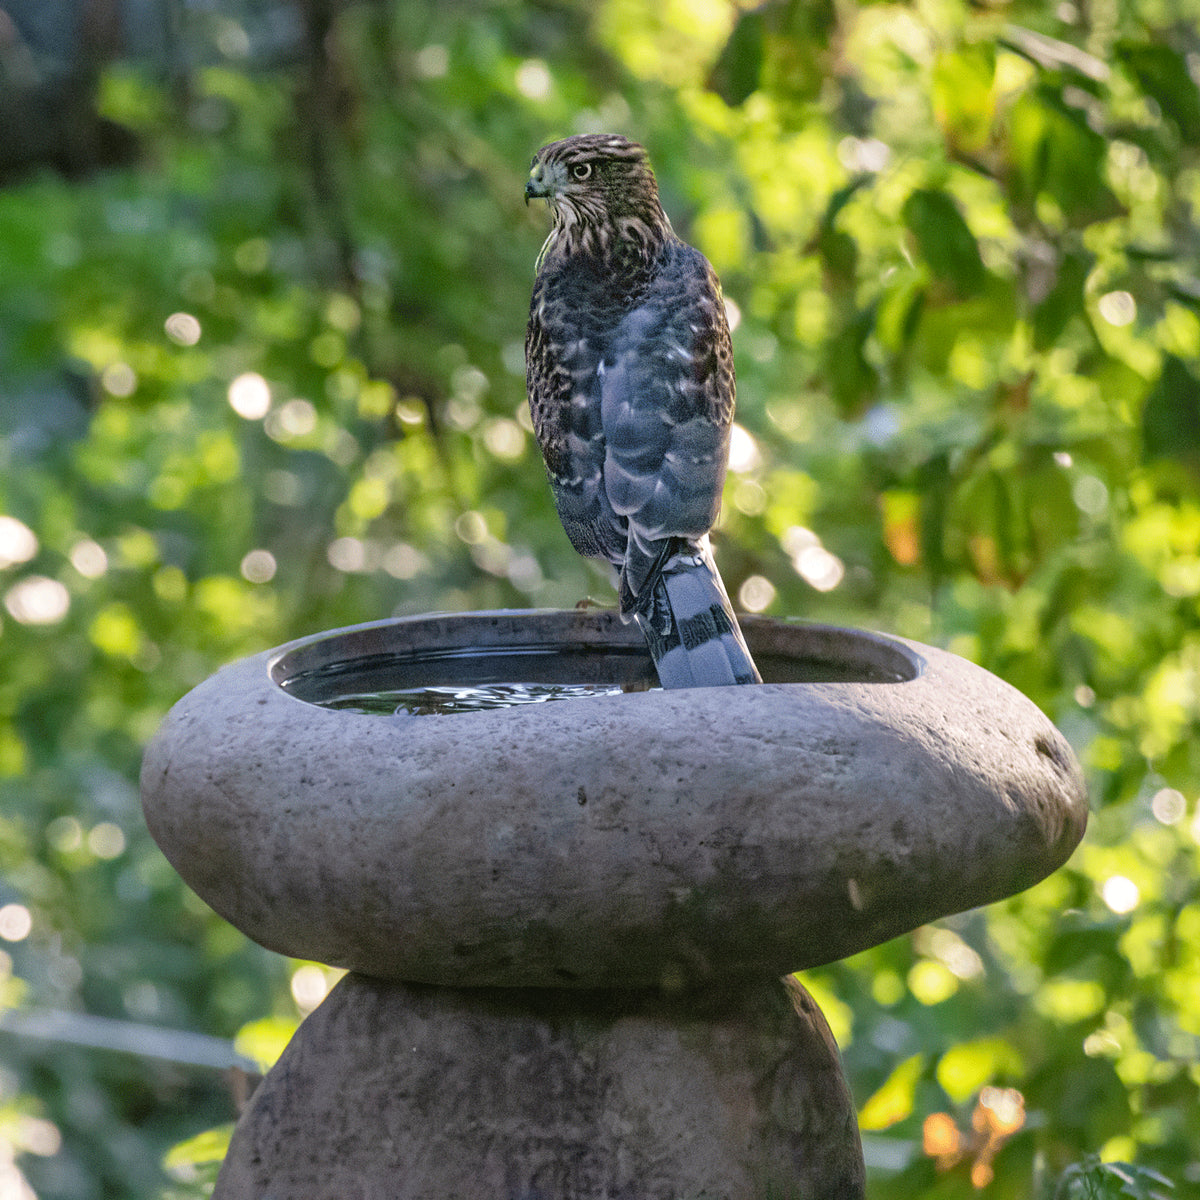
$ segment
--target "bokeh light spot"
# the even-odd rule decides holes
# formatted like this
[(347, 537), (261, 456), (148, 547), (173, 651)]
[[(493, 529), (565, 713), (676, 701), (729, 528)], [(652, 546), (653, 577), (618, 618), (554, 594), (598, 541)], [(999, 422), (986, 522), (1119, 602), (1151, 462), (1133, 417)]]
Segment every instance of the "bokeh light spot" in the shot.
[(199, 320), (191, 314), (184, 312), (177, 312), (172, 314), (165, 320), (164, 327), (167, 335), (172, 341), (181, 346), (194, 346), (199, 342), (202, 330)]
[(444, 77), (449, 71), (449, 53), (447, 48), (440, 44), (430, 44), (420, 49), (415, 56), (415, 64), (418, 75), (427, 79), (436, 79)]
[(244, 59), (248, 57), (252, 49), (249, 33), (241, 24), (234, 20), (227, 18), (220, 22), (215, 40), (218, 50), (226, 57), (232, 59)]
[(137, 387), (138, 381), (137, 375), (129, 365), (123, 362), (114, 362), (105, 367), (101, 374), (101, 385), (108, 394), (118, 398), (125, 398), (133, 394)]
[(75, 570), (83, 577), (93, 579), (104, 575), (108, 568), (108, 557), (103, 547), (90, 538), (84, 538), (77, 542), (69, 551), (69, 559)]
[(1151, 804), (1152, 813), (1159, 822), (1165, 825), (1172, 825), (1178, 822), (1186, 813), (1186, 800), (1183, 794), (1176, 789), (1170, 788), (1163, 788), (1156, 792), (1152, 799)]
[(929, 948), (932, 954), (952, 972), (958, 979), (967, 980), (978, 978), (985, 973), (984, 963), (980, 955), (951, 929), (935, 928), (929, 936)]
[(257, 373), (249, 372), (238, 376), (230, 384), (228, 390), (228, 402), (237, 414), (247, 420), (259, 420), (266, 416), (270, 409), (271, 403), (270, 389), (265, 379)]
[(803, 551), (808, 548), (820, 545), (820, 539), (814, 531), (798, 525), (788, 526), (780, 537), (780, 543), (785, 552), (794, 559)]
[(876, 138), (861, 138), (849, 136), (842, 139), (838, 144), (837, 151), (839, 160), (846, 169), (856, 172), (876, 173), (885, 169), (891, 158), (891, 150), (887, 144)]
[(36, 554), (39, 546), (38, 539), (31, 529), (18, 519), (5, 515), (0, 515), (0, 569), (19, 563), (26, 562)]
[(1123, 875), (1114, 875), (1105, 880), (1101, 886), (1101, 895), (1104, 902), (1110, 910), (1119, 915), (1123, 915), (1133, 911), (1138, 906), (1140, 899), (1140, 889), (1133, 881)]
[(109, 860), (117, 858), (124, 852), (126, 845), (126, 837), (121, 828), (114, 823), (105, 821), (98, 824), (89, 832), (87, 839), (88, 848), (98, 859)]
[(388, 548), (383, 557), (381, 565), (386, 573), (399, 580), (409, 580), (415, 578), (429, 565), (426, 556), (408, 543), (398, 542)]
[(533, 58), (523, 61), (517, 68), (515, 78), (517, 90), (528, 99), (543, 100), (549, 96), (553, 85), (552, 75), (546, 63), (540, 59)]
[(1103, 319), (1111, 325), (1119, 327), (1132, 324), (1137, 314), (1137, 306), (1133, 296), (1127, 291), (1119, 290), (1107, 293), (1098, 300), (1098, 309)]
[(915, 964), (908, 973), (908, 986), (911, 993), (922, 1005), (931, 1006), (938, 1004), (950, 998), (958, 990), (959, 982), (955, 975), (942, 963), (926, 959)]
[(348, 536), (336, 539), (327, 547), (327, 558), (331, 566), (345, 573), (354, 573), (364, 571), (367, 565), (366, 544), (360, 539)]
[(28, 908), (18, 903), (9, 903), (0, 908), (0, 937), (10, 942), (18, 942), (24, 940), (30, 933), (32, 929), (32, 916)]
[(316, 1008), (325, 998), (329, 989), (329, 983), (325, 971), (317, 964), (304, 964), (297, 968), (291, 977), (290, 988), (293, 998), (301, 1010), (307, 1013)]
[(773, 584), (762, 575), (752, 575), (745, 580), (738, 591), (738, 604), (744, 611), (752, 613), (762, 612), (771, 604), (776, 595), (776, 590)]
[(69, 611), (70, 597), (67, 588), (59, 581), (41, 575), (32, 575), (22, 580), (9, 589), (4, 598), (4, 603), (11, 616), (20, 623), (30, 625), (51, 625), (62, 621)]
[(83, 829), (78, 819), (72, 816), (63, 816), (54, 819), (46, 827), (46, 839), (57, 852), (65, 854), (77, 851), (83, 846)]
[(739, 512), (749, 516), (759, 516), (767, 510), (769, 497), (765, 489), (756, 481), (752, 479), (744, 479), (737, 482), (734, 488), (732, 497), (734, 506)]
[(755, 438), (744, 427), (735, 423), (731, 430), (730, 452), (728, 465), (730, 471), (736, 474), (746, 473), (758, 467), (762, 461), (762, 456)]
[(484, 443), (491, 454), (497, 458), (506, 461), (514, 461), (522, 456), (525, 446), (525, 436), (521, 427), (515, 420), (507, 418), (498, 418), (489, 422), (484, 430)]
[(845, 571), (844, 565), (840, 559), (822, 546), (809, 546), (801, 551), (794, 560), (794, 566), (798, 574), (817, 591), (824, 592), (831, 591), (839, 585), (844, 577)]
[(397, 400), (394, 409), (395, 417), (402, 425), (417, 426), (424, 422), (426, 414), (426, 406), (419, 396), (405, 396)]
[(248, 275), (258, 274), (265, 270), (270, 262), (271, 249), (268, 240), (259, 236), (240, 243), (234, 250), (234, 261), (239, 270)]
[(278, 408), (270, 411), (267, 415), (264, 427), (267, 433), (273, 440), (282, 441), (306, 436), (314, 431), (317, 421), (316, 407), (309, 401), (301, 398), (292, 398)]
[(459, 539), (468, 545), (481, 545), (488, 537), (488, 529), (486, 521), (482, 514), (469, 510), (460, 515), (455, 521), (454, 530)]
[(258, 584), (267, 583), (276, 575), (277, 563), (273, 554), (265, 549), (254, 549), (247, 553), (243, 558), (240, 565), (240, 572), (247, 581)]
[(1108, 507), (1109, 497), (1108, 489), (1104, 482), (1094, 475), (1082, 475), (1075, 482), (1072, 488), (1072, 497), (1078, 509), (1089, 516), (1096, 517), (1102, 516)]

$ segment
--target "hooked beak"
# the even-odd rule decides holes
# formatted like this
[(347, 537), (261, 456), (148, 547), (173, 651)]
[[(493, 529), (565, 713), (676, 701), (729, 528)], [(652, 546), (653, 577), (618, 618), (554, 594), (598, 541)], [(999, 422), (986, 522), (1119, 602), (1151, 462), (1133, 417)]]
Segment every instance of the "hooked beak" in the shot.
[(540, 162), (532, 170), (524, 190), (525, 201), (527, 206), (531, 199), (540, 198), (550, 198), (553, 190), (544, 167)]

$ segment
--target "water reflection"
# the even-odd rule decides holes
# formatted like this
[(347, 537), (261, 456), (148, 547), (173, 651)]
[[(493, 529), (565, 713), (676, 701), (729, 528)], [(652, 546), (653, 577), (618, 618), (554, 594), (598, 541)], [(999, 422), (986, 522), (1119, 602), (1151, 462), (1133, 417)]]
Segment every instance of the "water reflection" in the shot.
[(627, 689), (615, 684), (498, 683), (486, 685), (460, 686), (434, 686), (372, 692), (352, 692), (331, 696), (320, 701), (321, 706), (346, 711), (377, 715), (415, 716), (457, 714), (558, 700), (619, 694)]

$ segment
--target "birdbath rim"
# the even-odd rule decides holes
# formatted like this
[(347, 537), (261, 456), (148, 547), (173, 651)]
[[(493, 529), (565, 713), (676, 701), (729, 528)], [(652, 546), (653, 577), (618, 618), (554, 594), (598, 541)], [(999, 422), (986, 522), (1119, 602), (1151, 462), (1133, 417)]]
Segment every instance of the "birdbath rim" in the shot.
[[(518, 660), (522, 669), (538, 671), (549, 682), (608, 682), (631, 691), (660, 690), (644, 639), (636, 625), (622, 621), (614, 609), (589, 607), (564, 610), (523, 609), (430, 613), (367, 622), (298, 638), (273, 650), (269, 662), (269, 677), (289, 695), (309, 703), (327, 704), (345, 668), (374, 659), (407, 666), (430, 682), (437, 677), (438, 660), (456, 660), (463, 668), (452, 673), (466, 682), (473, 681), (469, 661), (473, 654), (480, 661), (495, 656), (498, 670), (510, 666), (510, 655), (526, 654)], [(754, 630), (755, 647), (767, 663), (765, 682), (791, 684), (823, 682), (901, 683), (917, 678), (927, 663), (915, 644), (883, 634), (819, 623), (741, 616), (741, 625)]]

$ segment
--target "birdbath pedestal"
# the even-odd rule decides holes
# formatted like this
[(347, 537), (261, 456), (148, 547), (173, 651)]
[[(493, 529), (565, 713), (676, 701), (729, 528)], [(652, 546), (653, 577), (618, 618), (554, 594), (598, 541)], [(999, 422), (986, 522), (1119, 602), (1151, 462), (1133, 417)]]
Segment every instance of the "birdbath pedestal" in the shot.
[[(900, 639), (829, 627), (747, 619), (743, 630), (765, 681), (760, 687), (644, 691), (654, 676), (639, 634), (605, 611), (461, 613), (386, 621), (307, 638), (227, 666), (173, 707), (145, 755), (141, 792), (150, 831), (185, 881), (220, 914), (267, 948), (351, 971), (307, 1019), (241, 1115), (214, 1194), (218, 1200), (275, 1197), (429, 1200), (460, 1196), (532, 1200), (665, 1200), (862, 1197), (864, 1170), (854, 1109), (831, 1034), (814, 1002), (789, 973), (845, 957), (931, 920), (1020, 892), (1062, 864), (1084, 833), (1087, 805), (1078, 767), (1065, 741), (1030, 701), (985, 671), (947, 653)], [(617, 693), (433, 715), (386, 716), (336, 707), (347, 695), (502, 682), (609, 685)]]

